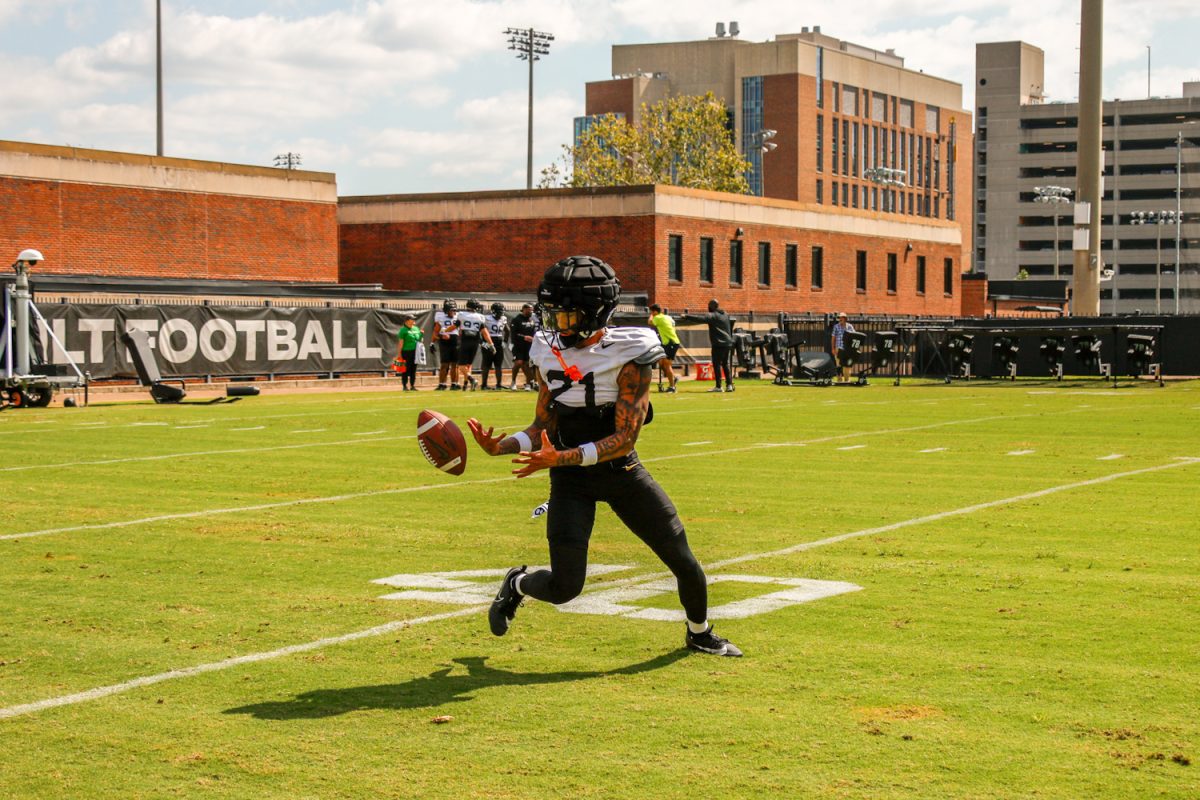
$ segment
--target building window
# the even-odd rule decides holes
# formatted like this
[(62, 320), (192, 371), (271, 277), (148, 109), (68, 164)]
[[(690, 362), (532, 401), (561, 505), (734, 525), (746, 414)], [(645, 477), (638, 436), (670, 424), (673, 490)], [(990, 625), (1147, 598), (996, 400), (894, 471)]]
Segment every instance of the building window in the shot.
[(811, 246), (811, 288), (815, 290), (821, 290), (823, 287), (823, 247), (819, 246)]
[(669, 235), (668, 240), (669, 245), (668, 250), (668, 278), (672, 281), (682, 282), (683, 278), (682, 253), (683, 245), (683, 237), (680, 235)]
[(954, 263), (952, 258), (946, 258), (944, 261), (944, 294), (947, 296), (953, 296), (954, 276)]
[(747, 174), (751, 195), (763, 196), (762, 159), (762, 143), (761, 136), (763, 128), (763, 76), (755, 76), (742, 78), (742, 153), (751, 164)]
[(823, 172), (823, 157), (824, 139), (823, 116), (819, 114), (816, 117), (816, 172)]
[(912, 128), (914, 121), (914, 102), (911, 100), (902, 100), (899, 101), (899, 113), (898, 122), (901, 127)]
[(619, 112), (609, 112), (601, 115), (592, 115), (574, 118), (574, 144), (578, 146), (583, 136), (597, 121), (603, 117), (612, 117), (623, 120), (626, 114)]
[(798, 284), (798, 247), (794, 244), (787, 244), (785, 247), (785, 283), (787, 288), (796, 288)]
[(926, 257), (922, 255), (916, 257), (916, 293), (919, 295), (924, 295), (926, 291)]
[(887, 253), (887, 291), (892, 294), (897, 293), (898, 279), (898, 263), (897, 254), (893, 253)]
[(859, 177), (859, 139), (860, 127), (858, 123), (851, 124), (851, 153), (850, 162), (851, 170), (850, 174), (855, 177)]
[(823, 180), (817, 179), (816, 182), (816, 202), (819, 204), (824, 204)]
[(859, 292), (866, 292), (867, 288), (867, 255), (866, 251), (857, 251), (856, 270), (856, 290)]
[(733, 239), (730, 243), (729, 262), (729, 281), (731, 285), (742, 285), (742, 258), (743, 254), (742, 241)]
[(871, 118), (876, 121), (882, 122), (886, 122), (887, 95), (872, 92), (871, 97)]
[(851, 187), (851, 203), (853, 208), (859, 208), (858, 193), (859, 187), (855, 185)]
[(771, 247), (769, 242), (758, 242), (758, 283), (763, 286), (769, 286), (771, 282)]
[(843, 175), (850, 175), (849, 162), (849, 122), (843, 119), (841, 124), (842, 134), (841, 138), (842, 144), (842, 167), (841, 171)]
[(700, 253), (699, 261), (700, 271), (699, 278), (702, 283), (713, 283), (713, 267), (714, 239), (705, 237), (700, 239)]
[(831, 185), (831, 205), (836, 206), (839, 204), (839, 193), (838, 182), (834, 181)]
[(844, 208), (849, 206), (849, 184), (843, 182), (842, 187), (842, 192), (841, 196), (842, 200), (841, 204)]
[(816, 104), (817, 108), (824, 108), (823, 71), (823, 54), (824, 48), (817, 46), (816, 57)]
[(931, 133), (937, 133), (940, 129), (940, 108), (927, 105), (925, 115), (925, 131)]
[(841, 112), (846, 115), (855, 116), (859, 115), (859, 93), (857, 87), (842, 84), (841, 93)]

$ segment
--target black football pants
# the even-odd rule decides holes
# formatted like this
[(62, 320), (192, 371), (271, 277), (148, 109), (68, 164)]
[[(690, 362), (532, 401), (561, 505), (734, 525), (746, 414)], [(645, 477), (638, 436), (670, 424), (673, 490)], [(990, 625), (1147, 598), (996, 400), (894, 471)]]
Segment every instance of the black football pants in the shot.
[(521, 592), (537, 599), (554, 604), (566, 603), (581, 594), (585, 581), (589, 540), (593, 528), (597, 502), (606, 502), (621, 521), (651, 549), (670, 570), (677, 580), (679, 599), (689, 620), (698, 623), (707, 619), (707, 582), (705, 574), (689, 547), (683, 525), (671, 500), (633, 453), (625, 458), (588, 467), (571, 466), (550, 469), (551, 489), (547, 522), (547, 533), (550, 555), (550, 569), (531, 572), (521, 582)]

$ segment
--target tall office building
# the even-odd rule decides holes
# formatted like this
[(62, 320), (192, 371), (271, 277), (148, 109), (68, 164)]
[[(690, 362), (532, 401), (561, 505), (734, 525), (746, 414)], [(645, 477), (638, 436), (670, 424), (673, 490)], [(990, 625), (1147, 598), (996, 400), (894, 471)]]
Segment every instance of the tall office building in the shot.
[[(975, 237), (974, 269), (1007, 280), (1024, 274), (1032, 278), (1071, 277), (1073, 270), (1073, 195), (1076, 185), (1078, 104), (1045, 101), (1043, 51), (1020, 41), (976, 45)], [(1101, 211), (1102, 267), (1113, 272), (1101, 286), (1102, 313), (1175, 313), (1177, 281), (1179, 287), (1178, 308), (1181, 313), (1200, 312), (1200, 150), (1200, 83), (1187, 83), (1181, 97), (1105, 101), (1103, 113), (1104, 181)]]
[[(611, 79), (586, 84), (586, 116), (575, 121), (576, 137), (600, 114), (618, 114), (637, 125), (641, 106), (677, 94), (701, 95), (710, 91), (727, 105), (730, 131), (752, 165), (748, 176), (752, 194), (819, 206), (828, 211), (857, 210), (876, 220), (927, 219), (955, 221), (962, 231), (964, 263), (969, 263), (971, 248), (970, 182), (971, 114), (963, 110), (961, 84), (905, 68), (904, 58), (826, 36), (818, 27), (760, 42), (739, 39), (736, 23), (718, 24), (716, 37), (698, 41), (613, 46)], [(774, 131), (775, 150), (763, 153), (763, 132)]]

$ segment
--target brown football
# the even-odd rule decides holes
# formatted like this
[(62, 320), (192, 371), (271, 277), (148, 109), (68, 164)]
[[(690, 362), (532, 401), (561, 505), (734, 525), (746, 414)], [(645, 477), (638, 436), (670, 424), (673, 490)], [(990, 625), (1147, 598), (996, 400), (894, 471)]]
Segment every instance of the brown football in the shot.
[(466, 441), (459, 427), (447, 416), (434, 410), (427, 409), (420, 412), (417, 423), (417, 439), (421, 452), (432, 465), (451, 475), (461, 475), (465, 471), (467, 460), (467, 448)]

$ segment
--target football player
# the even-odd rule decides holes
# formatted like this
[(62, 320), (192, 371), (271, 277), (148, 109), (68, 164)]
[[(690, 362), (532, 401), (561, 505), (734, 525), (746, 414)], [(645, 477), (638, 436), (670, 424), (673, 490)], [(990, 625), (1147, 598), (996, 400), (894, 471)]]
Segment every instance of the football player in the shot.
[(513, 359), (510, 383), (510, 390), (516, 391), (516, 382), (518, 371), (525, 377), (525, 390), (532, 391), (534, 387), (534, 374), (529, 362), (530, 351), (537, 328), (537, 323), (533, 316), (533, 304), (525, 303), (518, 314), (510, 322), (510, 340), (512, 344), (512, 355)]
[(488, 331), (482, 305), (478, 300), (471, 299), (466, 302), (467, 310), (457, 316), (460, 334), (457, 361), (459, 368), (463, 371), (462, 380), (463, 388), (477, 389), (478, 382), (472, 374), (472, 368), (475, 357), (481, 346), (481, 338), (485, 349), (492, 347), (492, 340)]
[(448, 389), (446, 381), (449, 372), (453, 390), (458, 390), (457, 375), (457, 366), (459, 333), (456, 301), (447, 298), (443, 303), (441, 312), (436, 312), (432, 339), (437, 342), (439, 351), (439, 376), (436, 390), (440, 391)]
[(606, 327), (620, 297), (620, 284), (613, 269), (600, 259), (576, 255), (550, 267), (537, 290), (543, 327), (532, 344), (531, 359), (538, 373), (539, 390), (534, 422), (524, 430), (507, 437), (471, 418), (467, 424), (480, 447), (490, 455), (515, 455), (516, 475), (524, 478), (542, 469), (550, 469), (550, 497), (546, 523), (551, 569), (528, 572), (526, 566), (509, 569), (488, 613), (492, 634), (504, 635), (525, 596), (556, 604), (566, 603), (579, 595), (585, 583), (588, 548), (598, 502), (606, 502), (621, 521), (661, 559), (677, 580), (679, 598), (686, 614), (686, 647), (713, 655), (742, 656), (741, 650), (712, 630), (707, 618), (707, 577), (688, 545), (684, 527), (671, 500), (641, 463), (634, 448), (641, 428), (651, 418), (648, 393), (653, 368), (665, 355), (656, 332), (645, 328)]
[(485, 348), (482, 360), (482, 390), (488, 390), (489, 375), (494, 369), (495, 375), (495, 390), (503, 389), (502, 381), (505, 352), (504, 343), (509, 337), (508, 319), (503, 304), (496, 302), (491, 305), (491, 315), (486, 318), (486, 326), (489, 333), (493, 347), (490, 351)]

